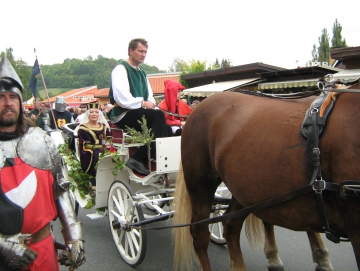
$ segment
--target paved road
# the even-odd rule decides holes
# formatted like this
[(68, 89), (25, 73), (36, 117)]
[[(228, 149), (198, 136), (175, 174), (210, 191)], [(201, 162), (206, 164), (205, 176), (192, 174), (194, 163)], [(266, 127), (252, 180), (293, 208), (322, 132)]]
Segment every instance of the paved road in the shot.
[[(121, 258), (117, 251), (113, 242), (108, 223), (108, 217), (96, 220), (89, 219), (85, 214), (94, 212), (94, 210), (80, 210), (79, 215), (79, 219), (83, 221), (85, 225), (86, 243), (86, 253), (87, 261), (78, 271), (131, 271), (135, 270), (142, 271), (168, 271), (173, 270), (173, 242), (171, 238), (171, 230), (152, 231), (148, 233), (147, 244), (147, 250), (145, 258), (142, 264), (135, 268), (128, 266)], [(276, 228), (276, 233), (280, 256), (287, 271), (309, 271), (314, 270), (309, 244), (307, 238), (306, 233), (295, 232), (280, 228)], [(334, 244), (326, 240), (333, 264), (335, 270), (348, 271), (353, 271), (357, 270), (355, 259), (350, 243)], [(247, 267), (248, 271), (267, 270), (266, 265), (267, 263), (261, 247), (252, 250), (249, 245), (243, 232), (241, 238), (243, 254)], [(229, 270), (227, 247), (210, 244), (209, 251), (212, 267), (214, 271), (222, 271)], [(58, 231), (59, 226), (58, 222), (54, 222), (56, 240), (62, 240)], [(152, 225), (165, 225), (167, 222), (159, 222)], [(67, 271), (67, 268), (62, 267), (60, 271)]]

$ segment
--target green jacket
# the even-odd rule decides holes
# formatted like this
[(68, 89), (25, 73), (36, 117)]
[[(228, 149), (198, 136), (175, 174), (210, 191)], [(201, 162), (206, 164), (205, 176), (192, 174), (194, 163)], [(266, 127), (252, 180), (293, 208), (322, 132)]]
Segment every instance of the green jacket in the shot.
[[(119, 65), (123, 65), (125, 68), (127, 73), (130, 90), (133, 97), (142, 97), (146, 102), (148, 99), (149, 94), (148, 89), (148, 85), (146, 75), (144, 71), (135, 69), (129, 65), (126, 61), (121, 61)], [(116, 104), (113, 94), (112, 85), (111, 83), (109, 94), (111, 104), (115, 105), (113, 109), (107, 113), (110, 120), (121, 115), (123, 113), (128, 111), (130, 109), (123, 108), (117, 105)]]

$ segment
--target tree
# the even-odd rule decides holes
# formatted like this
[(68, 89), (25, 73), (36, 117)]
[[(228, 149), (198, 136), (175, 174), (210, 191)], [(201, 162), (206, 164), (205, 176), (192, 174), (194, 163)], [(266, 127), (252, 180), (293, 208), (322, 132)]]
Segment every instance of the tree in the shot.
[(210, 70), (222, 68), (232, 67), (232, 63), (231, 60), (227, 59), (222, 59), (222, 60), (219, 64), (218, 58), (216, 58), (215, 62), (210, 64), (208, 68), (208, 70)]
[[(317, 47), (317, 49), (315, 44), (313, 45), (312, 54), (312, 60), (309, 62), (313, 61), (322, 62), (329, 62), (330, 57), (330, 53), (329, 36), (327, 32), (327, 29), (324, 28), (322, 31), (322, 35), (318, 38), (319, 43), (319, 47)], [(332, 47), (347, 47), (346, 40), (342, 38), (342, 27), (338, 21), (337, 19), (336, 19), (333, 26), (333, 36), (331, 41), (332, 45)]]
[(25, 62), (20, 58), (16, 60), (13, 54), (13, 50), (10, 46), (10, 48), (6, 48), (5, 52), (1, 52), (0, 56), (2, 60), (3, 56), (6, 56), (18, 75), (22, 83), (24, 88), (23, 91), (23, 100), (25, 101), (31, 98), (32, 95), (30, 90), (29, 85), (32, 69), (32, 67), (27, 66), (27, 63)]
[(170, 72), (181, 72), (186, 63), (184, 60), (177, 58), (176, 57), (173, 61), (172, 65), (168, 68)]
[(207, 60), (203, 61), (192, 59), (188, 62), (190, 63), (185, 63), (182, 70), (182, 74), (186, 74), (193, 73), (201, 72), (206, 70), (206, 61)]
[(337, 19), (336, 19), (333, 26), (333, 37), (331, 41), (332, 47), (345, 47), (347, 46), (345, 38), (343, 40), (342, 37), (342, 33), (341, 35), (342, 30), (342, 26), (340, 24)]
[(232, 61), (228, 59), (222, 59), (221, 63), (221, 67), (225, 68), (226, 67), (231, 67), (232, 65)]
[(329, 36), (325, 27), (322, 31), (322, 35), (319, 38), (318, 57), (318, 61), (321, 62), (329, 62), (330, 50), (329, 40)]
[(318, 54), (318, 50), (315, 43), (314, 45), (313, 43), (312, 57), (312, 61), (317, 62), (319, 57)]
[(215, 62), (211, 63), (208, 68), (208, 70), (210, 70), (219, 69), (221, 66), (218, 60), (218, 58), (216, 58)]

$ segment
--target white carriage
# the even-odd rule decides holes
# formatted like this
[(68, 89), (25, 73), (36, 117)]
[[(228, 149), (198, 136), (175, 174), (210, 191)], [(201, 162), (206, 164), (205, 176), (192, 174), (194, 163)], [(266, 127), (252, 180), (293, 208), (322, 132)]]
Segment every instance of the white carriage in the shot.
[[(147, 244), (147, 230), (144, 230), (144, 226), (152, 223), (169, 219), (175, 214), (172, 208), (173, 194), (175, 187), (175, 183), (181, 159), (180, 150), (181, 136), (176, 137), (156, 138), (156, 161), (151, 161), (151, 173), (147, 176), (138, 175), (125, 166), (122, 170), (116, 170), (116, 175), (113, 174), (115, 165), (110, 155), (104, 157), (99, 160), (96, 177), (95, 198), (95, 209), (106, 208), (104, 213), (97, 212), (86, 215), (92, 219), (108, 216), (112, 236), (116, 247), (124, 261), (131, 266), (137, 266), (142, 262), (145, 256)], [(121, 160), (126, 161), (129, 157), (133, 149), (140, 146), (140, 144), (131, 144), (124, 140), (127, 136), (122, 129), (112, 129), (113, 136), (113, 146)], [(212, 216), (222, 215), (230, 196), (226, 187), (220, 186), (217, 191), (216, 196), (222, 201), (214, 204)], [(226, 244), (223, 234), (221, 222), (209, 226), (211, 240), (218, 244)], [(87, 200), (82, 198), (76, 190), (71, 193), (74, 199), (74, 208), (86, 206)], [(75, 153), (78, 158), (77, 139), (73, 132), (77, 124), (67, 124), (64, 129), (65, 133), (73, 137), (75, 141)], [(67, 137), (64, 133), (56, 131), (50, 134), (55, 140), (57, 144), (64, 144)], [(67, 174), (69, 168), (63, 158), (63, 170), (65, 177), (70, 178)]]

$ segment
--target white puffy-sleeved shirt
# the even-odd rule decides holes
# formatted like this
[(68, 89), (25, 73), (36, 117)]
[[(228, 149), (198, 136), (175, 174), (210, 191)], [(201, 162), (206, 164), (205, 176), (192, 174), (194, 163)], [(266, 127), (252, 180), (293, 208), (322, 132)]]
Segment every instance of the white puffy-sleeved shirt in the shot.
[[(113, 95), (115, 102), (120, 106), (127, 109), (137, 109), (141, 107), (143, 101), (143, 97), (133, 97), (131, 93), (126, 69), (124, 65), (118, 65), (113, 69), (111, 76)], [(153, 92), (150, 84), (147, 78), (148, 92), (148, 100), (156, 104), (156, 102), (153, 96)], [(115, 123), (121, 120), (126, 114), (123, 114), (115, 118), (110, 122)]]

